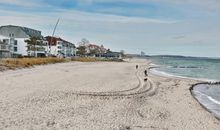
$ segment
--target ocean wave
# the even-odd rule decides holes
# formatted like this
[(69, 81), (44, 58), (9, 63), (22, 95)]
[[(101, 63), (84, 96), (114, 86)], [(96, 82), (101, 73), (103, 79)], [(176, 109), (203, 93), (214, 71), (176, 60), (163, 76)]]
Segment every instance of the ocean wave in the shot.
[[(212, 102), (216, 104), (220, 105), (220, 101), (216, 99), (215, 99), (212, 97), (201, 92), (193, 90), (193, 92), (198, 94), (202, 96), (204, 96)], [(198, 96), (197, 94), (196, 96)]]
[[(191, 92), (195, 99), (206, 109), (211, 113), (217, 118), (220, 119), (220, 99), (218, 98), (218, 94), (216, 95), (215, 93), (219, 92), (215, 90), (216, 91), (210, 91), (210, 92), (207, 89), (214, 87), (215, 85), (219, 86), (220, 85), (219, 82), (215, 82), (217, 83), (199, 83), (192, 86)], [(215, 89), (217, 89), (216, 87)], [(209, 93), (211, 92), (213, 93)]]
[(196, 69), (203, 69), (203, 67), (193, 66), (172, 66), (172, 68), (183, 68)]
[(158, 70), (158, 68), (154, 68), (156, 67), (150, 69), (150, 71), (151, 73), (157, 75), (167, 77), (175, 77), (173, 78), (177, 77), (175, 78), (188, 79), (197, 80), (211, 83), (215, 83), (219, 81), (216, 80), (203, 78), (196, 78), (184, 76), (176, 75), (162, 71)]

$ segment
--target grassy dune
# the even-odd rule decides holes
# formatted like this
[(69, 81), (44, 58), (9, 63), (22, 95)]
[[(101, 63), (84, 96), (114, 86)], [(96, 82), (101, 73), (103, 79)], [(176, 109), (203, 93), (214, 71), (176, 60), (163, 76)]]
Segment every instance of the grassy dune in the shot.
[(58, 63), (67, 61), (65, 59), (57, 58), (23, 58), (13, 59), (9, 58), (11, 59), (5, 59), (0, 61), (0, 64), (3, 66), (5, 66), (9, 68), (9, 69), (18, 68), (22, 68), (31, 67), (35, 65), (42, 65), (47, 64)]
[(53, 57), (50, 57), (46, 58), (19, 58), (15, 59), (11, 58), (0, 60), (0, 71), (3, 71), (9, 69), (23, 68), (32, 67), (35, 65), (40, 65), (51, 64), (65, 62), (75, 61), (82, 62), (120, 62), (123, 60), (117, 59), (111, 59), (103, 58), (85, 57), (76, 57), (71, 59), (57, 58)]
[(72, 61), (87, 62), (121, 62), (124, 60), (118, 59), (114, 59), (102, 58), (88, 57), (76, 57), (71, 59)]

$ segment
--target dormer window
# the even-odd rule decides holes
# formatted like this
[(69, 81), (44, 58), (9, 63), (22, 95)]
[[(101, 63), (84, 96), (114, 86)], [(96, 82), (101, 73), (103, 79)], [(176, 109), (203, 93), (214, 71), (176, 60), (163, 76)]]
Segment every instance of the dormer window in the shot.
[(13, 32), (12, 35), (10, 32), (9, 37), (14, 37), (14, 36)]

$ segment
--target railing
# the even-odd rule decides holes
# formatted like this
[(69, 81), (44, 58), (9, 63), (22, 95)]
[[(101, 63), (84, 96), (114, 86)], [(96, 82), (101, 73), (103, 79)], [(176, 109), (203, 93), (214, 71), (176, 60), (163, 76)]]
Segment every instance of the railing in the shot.
[(2, 44), (4, 45), (0, 44), (0, 51), (9, 51), (9, 47), (10, 46), (6, 45)]

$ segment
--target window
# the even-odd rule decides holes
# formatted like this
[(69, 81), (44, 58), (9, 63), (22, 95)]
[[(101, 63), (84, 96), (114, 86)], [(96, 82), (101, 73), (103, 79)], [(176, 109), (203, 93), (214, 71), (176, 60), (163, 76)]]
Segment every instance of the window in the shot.
[(61, 46), (58, 46), (58, 49), (61, 49)]
[(14, 45), (17, 45), (17, 40), (14, 40)]
[(12, 35), (10, 32), (9, 37), (14, 37), (14, 36), (13, 32)]
[(5, 43), (8, 43), (9, 41), (9, 39), (3, 39), (4, 44)]
[(17, 47), (14, 47), (14, 52), (17, 52)]
[(13, 44), (14, 46), (14, 41), (16, 41), (12, 38), (10, 38), (10, 44)]
[(0, 47), (2, 50), (6, 50), (7, 49), (6, 45), (1, 45), (1, 47)]

